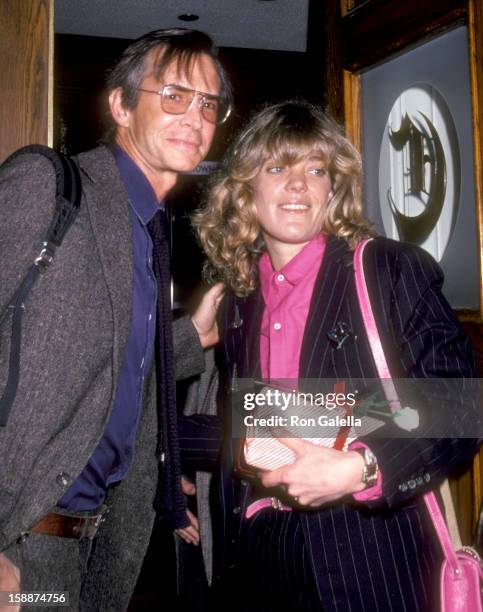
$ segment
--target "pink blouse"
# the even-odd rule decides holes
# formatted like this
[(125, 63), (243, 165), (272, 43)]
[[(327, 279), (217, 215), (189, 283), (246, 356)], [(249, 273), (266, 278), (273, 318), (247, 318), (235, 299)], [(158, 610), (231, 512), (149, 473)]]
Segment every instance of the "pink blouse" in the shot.
[[(261, 287), (265, 305), (261, 326), (260, 343), (261, 376), (266, 380), (277, 380), (290, 379), (292, 383), (298, 379), (301, 347), (312, 294), (325, 251), (326, 241), (324, 234), (320, 234), (314, 238), (291, 260), (281, 270), (275, 271), (267, 252), (260, 257), (259, 267)], [(374, 500), (382, 495), (382, 476), (379, 471), (377, 484), (353, 496), (357, 501)], [(350, 447), (351, 449), (364, 447), (363, 443), (355, 441)]]

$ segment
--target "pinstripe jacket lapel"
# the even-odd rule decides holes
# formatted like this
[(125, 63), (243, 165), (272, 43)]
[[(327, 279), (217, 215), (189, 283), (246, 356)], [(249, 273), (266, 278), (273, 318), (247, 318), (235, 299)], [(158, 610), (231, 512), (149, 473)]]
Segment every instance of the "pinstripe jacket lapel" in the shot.
[[(342, 302), (353, 274), (352, 256), (345, 241), (329, 236), (324, 258), (316, 279), (302, 345), (300, 365), (300, 376), (317, 377), (323, 372), (330, 349), (327, 334), (337, 322)], [(262, 290), (258, 289), (247, 298), (236, 300), (242, 322), (236, 339), (238, 361), (237, 362), (237, 372), (239, 377), (256, 378), (260, 376), (259, 337), (264, 305)], [(234, 321), (229, 320), (228, 328), (234, 330)]]
[(241, 322), (240, 333), (238, 337), (240, 341), (238, 348), (238, 376), (246, 378), (261, 378), (260, 362), (259, 337), (264, 305), (264, 301), (261, 291), (258, 289), (248, 297), (242, 300), (237, 300)]
[(300, 377), (309, 377), (316, 378), (321, 376), (325, 369), (327, 359), (330, 354), (331, 348), (327, 334), (334, 326), (338, 320), (341, 306), (353, 273), (351, 255), (345, 242), (334, 237), (328, 237), (326, 251), (315, 284), (301, 348), (300, 367)]

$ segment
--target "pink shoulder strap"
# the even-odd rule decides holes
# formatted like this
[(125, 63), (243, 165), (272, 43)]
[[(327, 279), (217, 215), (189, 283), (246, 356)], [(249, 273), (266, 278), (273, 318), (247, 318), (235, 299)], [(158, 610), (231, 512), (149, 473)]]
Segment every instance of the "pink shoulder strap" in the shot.
[[(392, 413), (402, 409), (397, 393), (385, 356), (372, 309), (364, 273), (363, 260), (364, 247), (373, 239), (366, 239), (359, 242), (355, 250), (353, 262), (354, 266), (356, 290), (365, 328), (378, 373), (380, 379)], [(427, 508), (433, 523), (445, 557), (454, 571), (459, 567), (455, 551), (444, 519), (434, 494), (430, 492), (423, 496)]]
[(358, 299), (366, 331), (378, 374), (383, 386), (385, 394), (390, 406), (391, 412), (396, 412), (402, 408), (391, 376), (377, 328), (371, 305), (363, 268), (363, 255), (365, 247), (373, 239), (367, 239), (360, 242), (357, 246), (354, 253), (354, 260), (355, 280)]

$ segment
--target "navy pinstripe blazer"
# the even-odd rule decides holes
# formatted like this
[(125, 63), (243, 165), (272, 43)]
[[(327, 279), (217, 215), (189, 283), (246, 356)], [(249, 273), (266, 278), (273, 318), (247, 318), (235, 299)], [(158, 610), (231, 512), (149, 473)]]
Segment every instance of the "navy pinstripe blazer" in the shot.
[[(383, 477), (383, 496), (380, 500), (358, 504), (351, 499), (313, 512), (300, 512), (301, 523), (324, 610), (409, 610), (432, 610), (434, 603), (434, 586), (440, 552), (419, 495), (437, 485), (452, 467), (469, 459), (478, 447), (476, 441), (465, 439), (388, 439), (371, 439), (371, 448), (377, 457)], [(378, 237), (365, 248), (364, 263), (371, 300), (393, 377), (473, 377), (473, 349), (441, 292), (443, 277), (440, 269), (431, 257), (419, 248)], [(304, 335), (300, 361), (300, 378), (378, 378), (357, 301), (351, 253), (343, 240), (330, 237), (315, 285)], [(260, 290), (245, 299), (229, 297), (221, 315), (224, 341), (220, 363), (225, 390), (236, 367), (237, 377), (254, 378), (260, 375), (259, 352), (259, 333), (264, 304)], [(224, 415), (226, 432), (217, 493), (215, 527), (215, 577), (222, 582), (230, 571), (244, 509), (250, 500), (250, 485), (232, 476), (233, 446), (231, 436), (230, 411), (227, 407)], [(328, 340), (328, 333), (340, 321), (347, 322), (357, 338), (338, 349)], [(239, 316), (243, 323), (237, 327), (235, 320)]]

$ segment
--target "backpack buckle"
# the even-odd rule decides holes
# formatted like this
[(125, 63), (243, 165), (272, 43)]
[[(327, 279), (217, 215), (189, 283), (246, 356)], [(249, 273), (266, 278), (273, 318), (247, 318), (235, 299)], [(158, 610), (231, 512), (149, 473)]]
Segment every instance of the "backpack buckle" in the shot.
[(43, 247), (39, 255), (35, 260), (34, 263), (38, 268), (40, 273), (44, 273), (51, 263), (54, 257), (54, 251), (48, 242), (44, 242)]

